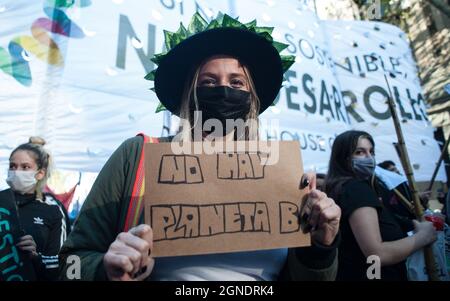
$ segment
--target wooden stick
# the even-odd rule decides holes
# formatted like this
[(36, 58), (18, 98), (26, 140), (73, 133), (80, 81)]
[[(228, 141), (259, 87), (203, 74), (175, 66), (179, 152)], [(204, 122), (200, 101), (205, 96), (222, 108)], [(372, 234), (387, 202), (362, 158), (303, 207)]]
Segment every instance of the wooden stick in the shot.
[[(422, 208), (419, 197), (418, 190), (417, 190), (413, 172), (406, 147), (399, 119), (396, 110), (394, 101), (388, 80), (385, 73), (384, 76), (387, 86), (389, 94), (388, 101), (389, 108), (394, 124), (397, 136), (398, 142), (398, 149), (400, 153), (400, 159), (408, 181), (409, 186), (411, 190), (414, 204), (414, 208), (415, 214), (417, 219), (421, 221), (425, 221)], [(429, 280), (434, 281), (439, 281), (438, 272), (433, 253), (431, 245), (429, 245), (424, 247), (424, 254), (425, 262), (427, 270), (429, 276)]]
[(450, 133), (448, 138), (447, 136), (447, 139), (441, 153), (441, 155), (437, 163), (433, 173), (432, 176), (430, 183), (427, 190), (430, 191), (431, 191), (440, 166), (446, 153), (447, 155), (447, 149), (449, 144), (450, 138)]
[(399, 198), (399, 199), (404, 205), (411, 214), (414, 214), (414, 206), (401, 194), (398, 190), (394, 188), (394, 192)]

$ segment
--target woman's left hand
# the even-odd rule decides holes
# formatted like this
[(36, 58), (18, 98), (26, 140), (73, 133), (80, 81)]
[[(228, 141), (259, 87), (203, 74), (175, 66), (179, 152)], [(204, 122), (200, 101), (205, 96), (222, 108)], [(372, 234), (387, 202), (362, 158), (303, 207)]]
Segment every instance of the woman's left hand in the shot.
[(313, 242), (328, 246), (332, 244), (334, 241), (339, 229), (339, 225), (341, 214), (341, 210), (339, 206), (337, 206), (333, 199), (328, 198), (326, 194), (316, 189), (316, 181), (315, 174), (310, 173), (305, 175), (308, 179), (310, 191), (304, 204), (301, 211), (300, 216), (306, 225), (306, 230), (310, 232)]
[(16, 245), (20, 250), (29, 252), (31, 257), (35, 257), (39, 255), (38, 254), (36, 250), (36, 244), (32, 236), (30, 235), (25, 235), (20, 238), (18, 243)]

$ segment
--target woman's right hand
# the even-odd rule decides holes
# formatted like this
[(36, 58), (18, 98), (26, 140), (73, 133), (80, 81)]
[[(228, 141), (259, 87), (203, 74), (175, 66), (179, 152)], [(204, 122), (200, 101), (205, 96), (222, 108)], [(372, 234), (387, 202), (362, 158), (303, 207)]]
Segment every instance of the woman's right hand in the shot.
[(144, 280), (151, 274), (154, 264), (154, 260), (151, 256), (151, 253), (153, 245), (153, 233), (151, 227), (147, 225), (142, 224), (135, 227), (126, 232), (119, 233), (115, 240), (110, 246), (103, 259), (103, 262), (106, 273), (109, 280), (118, 281), (139, 281)]
[(428, 221), (420, 222), (413, 220), (414, 225), (415, 229), (415, 234), (418, 239), (418, 241), (421, 245), (421, 247), (428, 245), (436, 241), (437, 237), (437, 233), (435, 228), (434, 227), (433, 223)]

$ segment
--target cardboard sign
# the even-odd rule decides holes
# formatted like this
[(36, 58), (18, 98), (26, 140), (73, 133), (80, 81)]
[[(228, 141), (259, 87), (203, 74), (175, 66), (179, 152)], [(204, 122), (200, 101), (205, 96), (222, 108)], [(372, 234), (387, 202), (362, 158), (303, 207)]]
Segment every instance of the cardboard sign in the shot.
[[(147, 144), (145, 148), (145, 222), (152, 227), (154, 243), (153, 256), (159, 257), (243, 251), (306, 246), (310, 245), (310, 236), (302, 231), (298, 217), (300, 213), (303, 197), (308, 190), (299, 188), (303, 170), (299, 143), (294, 141), (280, 142), (242, 142), (229, 142), (224, 150), (208, 154), (190, 151), (178, 155), (173, 152), (172, 143)], [(191, 143), (193, 150), (202, 149), (202, 142)]]

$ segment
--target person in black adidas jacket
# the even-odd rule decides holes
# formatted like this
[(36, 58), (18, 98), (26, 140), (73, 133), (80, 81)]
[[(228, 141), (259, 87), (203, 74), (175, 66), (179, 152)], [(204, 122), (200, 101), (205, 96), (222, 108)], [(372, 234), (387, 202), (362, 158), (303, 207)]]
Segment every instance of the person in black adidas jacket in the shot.
[[(49, 175), (50, 156), (43, 146), (45, 142), (42, 138), (31, 137), (29, 142), (19, 146), (11, 153), (7, 181), (12, 193), (2, 194), (3, 198), (7, 196), (15, 204), (19, 225), (13, 225), (20, 230), (15, 246), (26, 258), (31, 260), (34, 275), (26, 280), (56, 280), (58, 275), (58, 253), (70, 229), (67, 223), (67, 212), (62, 204), (50, 194), (43, 194), (42, 189)], [(5, 266), (2, 273), (9, 267)]]

